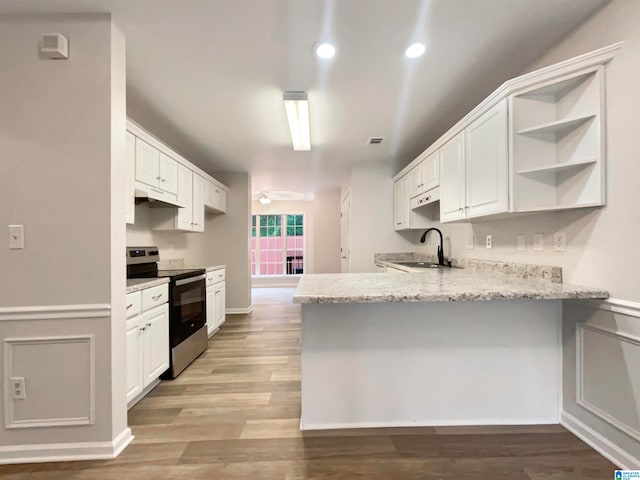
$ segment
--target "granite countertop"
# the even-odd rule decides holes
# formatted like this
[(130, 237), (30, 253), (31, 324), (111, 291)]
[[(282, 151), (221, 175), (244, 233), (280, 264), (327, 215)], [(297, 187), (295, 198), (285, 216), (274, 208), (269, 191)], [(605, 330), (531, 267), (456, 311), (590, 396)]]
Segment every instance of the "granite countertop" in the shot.
[(217, 266), (212, 266), (206, 267), (206, 271), (207, 273), (225, 268), (225, 265), (215, 265)]
[(405, 274), (381, 273), (307, 274), (302, 276), (293, 298), (294, 303), (303, 304), (316, 303), (374, 303), (397, 302), (434, 302), (476, 300), (567, 299), (581, 299), (606, 298), (610, 295), (605, 290), (554, 282), (543, 279), (526, 279), (503, 273), (469, 269), (451, 268), (453, 269), (433, 269), (409, 272)]
[(137, 292), (149, 288), (167, 283), (169, 283), (169, 278), (163, 277), (165, 278), (141, 278), (127, 279), (127, 285), (126, 292), (127, 294)]

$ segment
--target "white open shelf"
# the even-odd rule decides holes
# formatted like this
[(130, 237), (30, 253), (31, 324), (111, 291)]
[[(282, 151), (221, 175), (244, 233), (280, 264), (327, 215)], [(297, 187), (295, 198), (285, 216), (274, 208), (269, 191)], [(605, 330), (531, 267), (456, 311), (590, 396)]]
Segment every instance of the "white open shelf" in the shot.
[(574, 129), (596, 116), (596, 113), (558, 120), (528, 128), (518, 131), (518, 134), (523, 135), (557, 134), (561, 134)]
[(587, 159), (573, 161), (569, 161), (561, 163), (545, 165), (538, 167), (531, 168), (518, 171), (517, 173), (521, 175), (526, 174), (531, 174), (543, 172), (553, 172), (567, 170), (575, 168), (582, 168), (588, 165), (591, 165), (597, 162), (597, 158), (591, 158)]
[(583, 71), (552, 80), (513, 95), (511, 99), (511, 131), (515, 133), (512, 137), (512, 209), (516, 212), (551, 211), (582, 207), (592, 207), (604, 204), (603, 134), (602, 126), (603, 98), (603, 67), (595, 67)]

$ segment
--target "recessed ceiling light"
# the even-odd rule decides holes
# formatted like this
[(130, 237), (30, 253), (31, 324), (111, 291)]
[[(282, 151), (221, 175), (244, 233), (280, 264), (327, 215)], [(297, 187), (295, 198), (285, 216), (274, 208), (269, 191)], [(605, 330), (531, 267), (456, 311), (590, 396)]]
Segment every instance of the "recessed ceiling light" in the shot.
[(334, 57), (336, 53), (336, 50), (335, 46), (329, 43), (321, 43), (316, 46), (315, 51), (317, 56), (324, 59), (328, 59)]
[(411, 58), (415, 58), (419, 57), (425, 53), (426, 48), (424, 44), (420, 43), (414, 43), (407, 48), (405, 52), (406, 57)]

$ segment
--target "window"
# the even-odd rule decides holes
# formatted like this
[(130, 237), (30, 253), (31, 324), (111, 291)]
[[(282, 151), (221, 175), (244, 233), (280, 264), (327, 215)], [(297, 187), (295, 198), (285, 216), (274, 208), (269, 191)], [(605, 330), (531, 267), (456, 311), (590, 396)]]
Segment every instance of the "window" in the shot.
[(292, 214), (275, 214), (271, 215), (252, 215), (251, 257), (252, 275), (287, 275), (302, 274), (304, 270), (304, 215)]

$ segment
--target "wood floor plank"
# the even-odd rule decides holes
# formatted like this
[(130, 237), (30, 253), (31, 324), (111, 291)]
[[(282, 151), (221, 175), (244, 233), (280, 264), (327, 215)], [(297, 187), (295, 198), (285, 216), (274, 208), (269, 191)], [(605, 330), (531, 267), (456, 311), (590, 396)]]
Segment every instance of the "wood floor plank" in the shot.
[(219, 332), (209, 340), (209, 349), (175, 380), (163, 382), (129, 412), (129, 422), (136, 439), (116, 460), (50, 463), (0, 466), (1, 480), (300, 480), (304, 479), (341, 480), (363, 479), (370, 480), (422, 479), (427, 480), (600, 480), (613, 478), (613, 465), (559, 425), (390, 428), (300, 431), (300, 307), (291, 303), (292, 289), (254, 289), (255, 310), (252, 314), (229, 316)]

